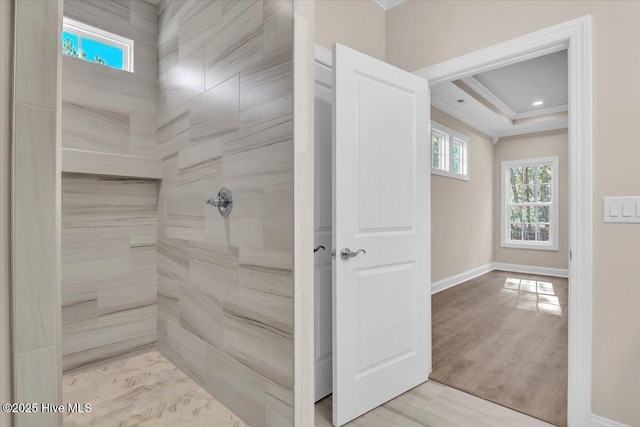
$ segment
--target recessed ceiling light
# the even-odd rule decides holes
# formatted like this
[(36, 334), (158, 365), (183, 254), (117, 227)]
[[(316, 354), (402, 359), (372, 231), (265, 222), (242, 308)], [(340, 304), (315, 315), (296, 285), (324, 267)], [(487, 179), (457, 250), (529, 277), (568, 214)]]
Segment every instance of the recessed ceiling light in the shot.
[(541, 101), (536, 101), (531, 105), (535, 106), (539, 106), (543, 104), (545, 102)]

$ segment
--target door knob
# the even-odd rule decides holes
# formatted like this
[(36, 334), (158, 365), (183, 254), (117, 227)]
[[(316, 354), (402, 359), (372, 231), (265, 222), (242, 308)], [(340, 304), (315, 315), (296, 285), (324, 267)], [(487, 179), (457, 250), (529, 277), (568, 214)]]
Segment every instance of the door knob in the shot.
[(343, 260), (347, 260), (356, 256), (360, 253), (362, 252), (362, 253), (366, 254), (366, 250), (364, 249), (359, 249), (353, 252), (348, 248), (346, 247), (342, 249), (340, 253), (341, 257)]
[(321, 245), (319, 245), (314, 248), (314, 253), (321, 249), (324, 250), (325, 250), (325, 247)]

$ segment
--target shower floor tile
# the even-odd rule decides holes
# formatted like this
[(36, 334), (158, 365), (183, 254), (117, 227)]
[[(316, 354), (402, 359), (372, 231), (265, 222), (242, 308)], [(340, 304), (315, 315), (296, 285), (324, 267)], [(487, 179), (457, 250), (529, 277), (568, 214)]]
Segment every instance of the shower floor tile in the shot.
[(244, 423), (159, 353), (156, 350), (69, 373), (63, 375), (63, 397), (65, 406), (69, 403), (91, 403), (91, 413), (65, 413), (64, 422), (65, 427), (80, 426), (112, 426), (116, 427), (135, 426), (152, 426), (157, 427), (172, 426), (247, 427)]

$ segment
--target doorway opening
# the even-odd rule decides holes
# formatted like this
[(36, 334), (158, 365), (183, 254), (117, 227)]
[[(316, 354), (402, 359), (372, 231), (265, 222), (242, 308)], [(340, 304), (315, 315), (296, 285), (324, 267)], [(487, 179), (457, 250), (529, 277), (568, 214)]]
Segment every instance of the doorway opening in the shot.
[[(568, 227), (564, 232), (568, 235), (568, 258), (567, 274), (570, 282), (581, 284), (568, 294), (568, 334), (567, 425), (586, 425), (590, 420), (591, 306), (591, 138), (590, 55), (590, 17), (585, 17), (563, 24), (420, 70), (414, 73), (427, 79), (431, 88), (440, 83), (463, 79), (470, 76), (557, 52), (566, 51), (569, 66), (567, 135), (568, 145), (568, 176), (569, 198), (567, 202), (570, 220)], [(435, 383), (427, 382), (367, 414), (367, 417), (383, 416), (383, 412), (395, 405), (404, 405), (400, 400), (413, 393), (411, 399)], [(537, 291), (540, 282), (540, 289), (544, 291), (548, 281), (540, 277), (536, 280), (532, 277), (511, 277), (504, 277), (504, 286), (508, 283), (512, 286), (518, 279), (518, 286), (529, 286), (528, 281), (535, 281), (536, 298), (545, 294)], [(329, 335), (319, 336), (316, 331), (316, 362), (323, 357), (328, 361), (330, 353), (322, 343), (330, 342)], [(331, 65), (330, 55), (316, 47), (316, 69), (320, 64)], [(321, 295), (320, 284), (316, 275), (314, 298), (332, 299), (331, 295)], [(331, 407), (330, 400), (324, 399), (324, 406), (316, 407), (316, 416)], [(429, 417), (428, 409), (420, 408), (421, 416)], [(316, 322), (322, 316), (330, 316), (326, 312), (316, 313)], [(491, 264), (491, 270), (498, 270), (504, 266)], [(323, 384), (316, 373), (315, 383), (319, 386)], [(472, 406), (465, 393), (465, 405)], [(476, 271), (476, 276), (489, 271)], [(459, 282), (470, 279), (458, 277)], [(316, 128), (316, 139), (321, 131)], [(540, 274), (540, 271), (527, 271), (531, 273)], [(366, 425), (365, 417), (359, 419)], [(521, 421), (523, 426), (530, 421)], [(316, 419), (316, 425), (323, 425)]]

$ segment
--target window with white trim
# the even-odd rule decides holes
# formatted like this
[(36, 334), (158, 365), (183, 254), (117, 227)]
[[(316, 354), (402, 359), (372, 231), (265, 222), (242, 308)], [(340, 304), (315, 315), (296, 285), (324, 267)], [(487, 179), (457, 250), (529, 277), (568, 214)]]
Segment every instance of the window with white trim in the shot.
[(558, 214), (559, 210), (558, 189), (558, 157), (543, 158), (509, 161), (502, 161), (501, 170), (502, 194), (501, 198), (502, 206), (501, 222), (502, 227), (501, 246), (529, 249), (552, 250), (558, 250)]
[(435, 122), (431, 122), (432, 128), (431, 134), (432, 146), (432, 157), (431, 161), (432, 169), (432, 173), (436, 174), (465, 180), (469, 180), (468, 155), (468, 151), (469, 137), (446, 127)]
[(97, 63), (126, 71), (133, 72), (133, 63), (134, 41), (129, 39), (80, 22), (64, 17), (63, 20), (62, 43), (62, 53), (68, 56), (79, 58), (91, 62)]

